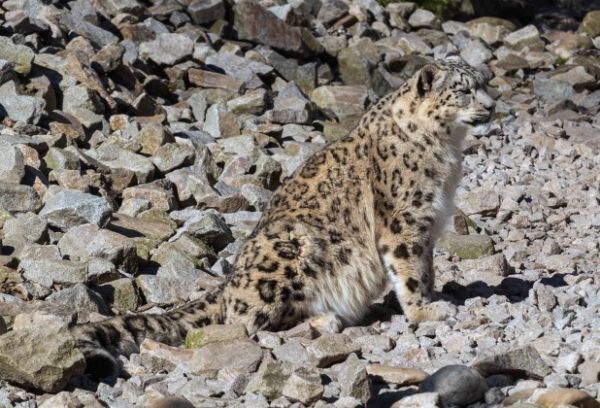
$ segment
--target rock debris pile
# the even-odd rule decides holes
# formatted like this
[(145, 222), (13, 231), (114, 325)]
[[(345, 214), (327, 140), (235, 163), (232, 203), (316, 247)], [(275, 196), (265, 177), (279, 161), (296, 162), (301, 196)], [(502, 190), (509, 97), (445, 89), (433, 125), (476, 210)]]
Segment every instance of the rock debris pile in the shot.
[[(257, 0), (68, 1), (6, 0), (0, 6), (0, 229), (0, 377), (0, 406), (25, 408), (78, 407), (333, 407), (337, 408), (374, 407), (600, 407), (600, 170), (600, 11), (590, 11), (570, 31), (494, 17), (477, 17), (464, 22), (445, 20), (409, 1), (382, 4), (374, 0)], [(156, 313), (200, 296), (225, 280), (241, 242), (252, 231), (275, 187), (311, 154), (350, 131), (368, 106), (402, 83), (424, 64), (454, 54), (491, 72), (490, 92), (497, 102), (492, 121), (466, 140), (463, 181), (457, 195), (458, 209), (449, 232), (439, 241), (435, 261), (438, 293), (457, 305), (456, 317), (411, 328), (390, 295), (374, 306), (362, 326), (345, 328), (342, 333), (320, 334), (306, 322), (286, 332), (261, 332), (250, 338), (243, 327), (213, 325), (190, 333), (183, 349), (147, 340), (138, 353), (123, 361), (131, 377), (97, 385), (82, 377), (83, 360), (64, 330), (67, 324), (133, 311)]]

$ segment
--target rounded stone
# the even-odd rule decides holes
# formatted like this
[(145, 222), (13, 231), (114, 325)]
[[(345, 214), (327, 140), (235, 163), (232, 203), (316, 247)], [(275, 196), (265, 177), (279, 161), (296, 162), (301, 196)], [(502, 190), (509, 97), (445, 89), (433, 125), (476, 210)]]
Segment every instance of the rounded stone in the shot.
[(466, 405), (474, 403), (483, 399), (488, 387), (483, 377), (474, 369), (466, 366), (458, 365), (450, 365), (440, 369), (425, 379), (419, 388), (419, 392), (434, 392), (438, 393), (442, 402), (446, 405)]

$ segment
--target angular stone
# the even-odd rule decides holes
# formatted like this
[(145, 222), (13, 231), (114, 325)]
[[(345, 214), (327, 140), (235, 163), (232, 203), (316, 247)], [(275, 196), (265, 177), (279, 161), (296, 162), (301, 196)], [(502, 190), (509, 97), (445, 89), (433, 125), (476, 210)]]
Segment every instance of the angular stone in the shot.
[(438, 393), (418, 393), (407, 397), (405, 397), (398, 401), (393, 404), (390, 408), (436, 408), (440, 406), (440, 399)]
[(473, 362), (472, 367), (479, 371), (485, 378), (493, 374), (502, 373), (509, 371), (514, 371), (523, 373), (524, 375), (542, 377), (548, 375), (551, 371), (547, 364), (543, 361), (539, 354), (533, 346), (527, 346), (522, 348), (511, 350), (507, 352), (487, 357), (482, 357), (477, 359)]
[(365, 404), (371, 397), (370, 383), (366, 368), (367, 363), (359, 359), (355, 354), (351, 354), (346, 360), (345, 362), (340, 364), (336, 367), (338, 371), (338, 381), (340, 385), (340, 397), (353, 397)]
[(215, 343), (226, 342), (248, 338), (248, 335), (245, 326), (241, 325), (227, 325), (214, 324), (199, 328), (189, 330), (186, 336), (185, 343), (185, 348), (201, 348), (209, 344)]
[(28, 329), (15, 330), (0, 336), (0, 378), (26, 388), (32, 388), (47, 392), (55, 393), (64, 388), (72, 377), (83, 374), (85, 367), (84, 355), (75, 347), (75, 341), (66, 329), (51, 326)]
[(182, 228), (182, 232), (185, 231), (218, 249), (224, 248), (227, 244), (233, 240), (231, 231), (220, 215), (216, 214), (213, 210), (208, 210), (194, 216), (187, 220)]
[(65, 89), (63, 93), (63, 111), (70, 114), (77, 116), (76, 112), (80, 109), (85, 109), (97, 113), (103, 113), (104, 109), (104, 106), (97, 92), (83, 85), (74, 85), (76, 86), (71, 86)]
[(62, 256), (68, 256), (70, 260), (88, 261), (92, 258), (102, 258), (107, 260), (131, 274), (137, 272), (138, 267), (138, 263), (135, 244), (133, 240), (115, 232), (105, 229), (101, 229), (95, 224), (84, 224), (70, 229), (62, 236), (58, 243), (59, 248)]
[(135, 237), (144, 236), (151, 239), (166, 240), (175, 233), (176, 227), (172, 221), (167, 221), (160, 219), (146, 219), (138, 218), (116, 213), (108, 226), (111, 230), (121, 233), (121, 234), (126, 236)]
[(56, 188), (48, 191), (45, 197), (45, 204), (39, 214), (46, 219), (49, 224), (60, 229), (65, 230), (75, 226), (87, 223), (92, 223), (97, 225), (101, 225), (110, 217), (112, 210), (108, 202), (102, 197), (97, 196), (79, 191)]
[(155, 168), (150, 159), (127, 150), (115, 145), (104, 144), (96, 150), (96, 159), (113, 170), (124, 170), (134, 172), (137, 178), (138, 183), (145, 183), (151, 181), (154, 175)]
[(0, 178), (3, 182), (19, 184), (25, 173), (25, 167), (23, 155), (17, 147), (13, 146), (5, 146), (0, 149)]
[(34, 56), (34, 51), (30, 48), (24, 45), (17, 45), (9, 37), (0, 37), (0, 59), (5, 60), (13, 64), (14, 71), (20, 74), (25, 75), (29, 74)]
[(308, 30), (297, 27), (291, 27), (264, 8), (256, 0), (239, 0), (234, 7), (234, 27), (238, 34), (238, 38), (257, 42), (280, 50), (308, 56), (320, 53), (322, 49), (317, 41)]
[(147, 155), (154, 155), (160, 147), (166, 144), (175, 142), (175, 140), (171, 133), (166, 130), (163, 126), (157, 123), (149, 123), (141, 129), (135, 137), (135, 141), (141, 145), (140, 153)]
[(203, 130), (216, 138), (225, 138), (239, 135), (241, 127), (236, 116), (232, 113), (224, 106), (220, 104), (214, 104), (207, 110), (206, 119), (204, 123)]
[(348, 13), (349, 7), (344, 1), (340, 0), (327, 0), (323, 1), (318, 13), (317, 18), (320, 21), (326, 26), (330, 25)]
[(194, 49), (194, 43), (186, 34), (170, 33), (160, 33), (154, 40), (141, 43), (139, 47), (140, 58), (149, 59), (160, 65), (173, 65), (186, 58), (192, 56)]
[(494, 245), (492, 240), (489, 236), (480, 234), (474, 235), (460, 235), (452, 233), (447, 233), (439, 239), (435, 246), (440, 250), (446, 251), (463, 259), (476, 259), (488, 255), (492, 255), (494, 252)]
[(564, 406), (571, 406), (579, 408), (600, 408), (600, 402), (595, 399), (585, 391), (566, 388), (553, 388), (555, 389), (539, 390), (530, 398), (534, 403), (546, 408), (556, 408)]
[(179, 300), (187, 300), (192, 293), (197, 288), (189, 285), (189, 282), (184, 282), (180, 279), (169, 277), (154, 275), (139, 275), (135, 281), (136, 285), (142, 293), (145, 300), (152, 303), (159, 304), (172, 304)]
[(4, 224), (3, 231), (4, 235), (2, 241), (5, 246), (9, 245), (15, 248), (21, 248), (27, 244), (36, 243), (40, 244), (46, 242), (48, 238), (47, 227), (47, 223), (39, 216), (33, 213), (29, 212), (20, 214), (13, 218), (7, 219)]
[(32, 187), (25, 185), (19, 185), (11, 183), (6, 183), (0, 180), (0, 209), (13, 213), (14, 212), (36, 212), (41, 208), (42, 203), (37, 193)]
[(511, 33), (504, 37), (504, 43), (508, 46), (516, 50), (520, 50), (528, 46), (530, 50), (543, 50), (544, 44), (540, 37), (540, 34), (537, 28), (533, 25), (528, 25)]
[(37, 124), (40, 120), (45, 108), (46, 103), (44, 99), (32, 96), (22, 95), (10, 95), (0, 94), (0, 116), (6, 116), (18, 122)]
[(85, 19), (80, 18), (65, 10), (60, 17), (60, 24), (64, 26), (69, 30), (85, 38), (99, 48), (110, 44), (119, 43), (119, 38), (110, 32), (102, 28), (98, 25), (90, 22)]
[(307, 349), (314, 359), (318, 367), (326, 367), (344, 360), (351, 354), (360, 352), (360, 346), (354, 343), (347, 335), (339, 333), (335, 333), (333, 334), (326, 334), (318, 338), (307, 345)]
[(258, 90), (248, 91), (243, 95), (228, 101), (226, 105), (229, 110), (237, 114), (252, 114), (259, 115), (263, 113), (265, 109), (267, 101), (267, 92), (263, 89), (256, 89)]
[(19, 271), (22, 271), (24, 277), (30, 281), (38, 283), (43, 286), (48, 288), (55, 284), (67, 284), (84, 283), (89, 281), (106, 279), (106, 274), (111, 275), (111, 270), (100, 271), (101, 275), (94, 276), (98, 271), (94, 269), (94, 266), (102, 266), (97, 263), (95, 264), (84, 262), (77, 262), (59, 259), (23, 259), (19, 264)]
[(516, 30), (516, 26), (508, 20), (495, 17), (479, 17), (467, 22), (467, 26), (471, 35), (474, 37), (478, 37), (490, 45), (494, 45), (500, 43), (507, 34)]
[(558, 106), (571, 98), (574, 92), (573, 86), (565, 82), (549, 79), (535, 79), (533, 82), (533, 92), (543, 104), (549, 107)]
[(343, 80), (346, 85), (364, 85), (369, 83), (373, 65), (367, 55), (358, 47), (349, 47), (341, 50), (338, 55), (337, 59), (340, 73)]
[(51, 147), (48, 151), (43, 158), (44, 163), (48, 169), (57, 170), (79, 170), (80, 164), (79, 158), (76, 154), (71, 151), (54, 147)]
[(291, 375), (294, 371), (294, 365), (288, 362), (282, 361), (269, 361), (267, 360), (262, 363), (257, 371), (250, 379), (245, 389), (245, 393), (257, 393), (263, 395), (273, 401), (282, 395), (282, 391)]
[(433, 13), (428, 10), (418, 8), (409, 16), (408, 23), (414, 28), (422, 28), (441, 29), (441, 23), (438, 17)]
[(450, 365), (440, 369), (425, 379), (420, 385), (419, 392), (430, 392), (437, 393), (440, 399), (444, 405), (451, 406), (458, 405), (462, 406), (471, 404), (482, 400), (488, 388), (484, 378), (474, 369), (469, 367), (458, 365)]
[(128, 278), (121, 278), (101, 285), (97, 287), (97, 290), (109, 307), (124, 311), (135, 311), (142, 303), (142, 301), (132, 279)]
[(151, 159), (154, 165), (163, 173), (167, 173), (180, 167), (191, 164), (193, 163), (195, 156), (195, 150), (183, 143), (168, 143), (158, 148), (155, 152)]
[(594, 10), (588, 12), (583, 19), (579, 27), (578, 32), (588, 35), (591, 38), (597, 37), (600, 33), (600, 10)]
[(53, 293), (45, 299), (51, 302), (63, 305), (72, 310), (79, 313), (98, 313), (106, 315), (110, 315), (110, 312), (103, 300), (102, 297), (82, 283), (78, 283), (73, 286)]
[(221, 52), (207, 57), (206, 64), (215, 66), (222, 69), (228, 76), (242, 81), (247, 89), (256, 89), (264, 86), (263, 82), (257, 75), (267, 75), (274, 71), (272, 66), (259, 62), (230, 53)]
[(298, 401), (307, 406), (319, 400), (323, 393), (324, 388), (321, 382), (321, 378), (318, 370), (313, 368), (299, 368), (293, 372), (287, 380), (281, 392), (283, 396), (287, 398), (291, 401)]
[(192, 373), (198, 375), (216, 370), (229, 369), (247, 373), (256, 371), (262, 359), (262, 350), (257, 343), (249, 339), (240, 339), (227, 342), (220, 342), (208, 344), (199, 349), (193, 349), (192, 357), (183, 366)]
[(481, 191), (472, 191), (461, 194), (457, 201), (457, 203), (461, 210), (468, 216), (476, 214), (480, 214), (484, 216), (494, 216), (500, 206), (500, 196), (496, 191), (486, 190)]
[(236, 93), (240, 93), (244, 86), (244, 82), (235, 77), (214, 72), (192, 68), (188, 70), (188, 80), (194, 85), (204, 88), (217, 88), (232, 91)]
[(187, 6), (187, 10), (195, 24), (199, 24), (201, 25), (225, 18), (225, 8), (223, 0), (194, 0)]
[(377, 364), (371, 364), (366, 367), (368, 374), (378, 380), (390, 384), (396, 384), (402, 386), (419, 384), (428, 376), (427, 372), (420, 369), (388, 366)]
[(364, 113), (368, 97), (368, 90), (366, 86), (362, 85), (348, 85), (344, 86), (322, 86), (317, 88), (312, 92), (310, 97), (313, 102), (323, 110), (333, 112), (338, 119), (343, 120), (349, 118), (356, 118), (362, 116)]

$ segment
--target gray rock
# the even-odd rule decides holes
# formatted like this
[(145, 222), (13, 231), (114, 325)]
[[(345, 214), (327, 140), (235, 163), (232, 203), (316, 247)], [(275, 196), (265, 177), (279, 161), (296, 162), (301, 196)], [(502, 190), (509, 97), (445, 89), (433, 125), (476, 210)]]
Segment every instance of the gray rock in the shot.
[(154, 155), (160, 147), (168, 143), (172, 143), (176, 140), (169, 131), (162, 125), (155, 123), (150, 123), (142, 128), (135, 137), (134, 140), (141, 145), (140, 153), (147, 155)]
[(101, 295), (105, 303), (112, 308), (124, 311), (134, 311), (142, 304), (142, 300), (140, 297), (139, 292), (132, 279), (128, 278), (121, 278), (101, 285), (96, 288), (97, 292)]
[(260, 366), (258, 370), (250, 379), (245, 389), (245, 393), (257, 393), (263, 395), (269, 399), (273, 400), (283, 395), (282, 392), (288, 380), (294, 371), (294, 367), (291, 363), (283, 361), (264, 361)]
[(482, 400), (488, 388), (484, 378), (475, 369), (459, 365), (450, 365), (440, 369), (425, 379), (421, 384), (419, 388), (419, 392), (433, 392), (438, 393), (439, 397), (443, 404), (448, 406), (459, 405), (468, 405)]
[(114, 267), (108, 269), (106, 264), (93, 260), (89, 262), (77, 262), (59, 259), (34, 259), (26, 258), (21, 260), (18, 270), (22, 272), (24, 277), (30, 281), (38, 283), (44, 287), (48, 288), (55, 284), (71, 284), (105, 280), (109, 277), (114, 276)]
[(141, 43), (139, 47), (140, 57), (151, 60), (157, 64), (162, 65), (173, 65), (184, 59), (192, 56), (194, 49), (194, 43), (186, 34), (168, 33), (163, 33), (158, 35), (154, 40)]
[(245, 326), (241, 325), (224, 325), (214, 324), (199, 328), (189, 330), (186, 336), (185, 343), (185, 348), (202, 348), (209, 344), (227, 342), (248, 338), (248, 335)]
[(210, 56), (206, 60), (206, 64), (213, 65), (222, 69), (225, 73), (231, 77), (242, 81), (245, 85), (247, 89), (256, 89), (264, 85), (258, 75), (267, 75), (273, 71), (272, 67), (268, 65), (229, 53), (221, 52)]
[(335, 367), (338, 371), (338, 381), (340, 384), (340, 397), (354, 397), (366, 405), (371, 396), (370, 383), (366, 368), (367, 364), (365, 361), (361, 361), (355, 354), (351, 354), (346, 360), (345, 362)]
[(57, 188), (55, 189), (50, 189), (47, 193), (44, 206), (40, 212), (40, 216), (46, 219), (49, 224), (60, 229), (65, 230), (75, 226), (87, 223), (92, 223), (97, 225), (101, 225), (107, 221), (111, 214), (112, 210), (109, 204), (104, 198), (74, 190)]
[(417, 28), (422, 28), (441, 29), (441, 23), (438, 17), (433, 13), (429, 11), (424, 9), (418, 8), (409, 16), (408, 22), (412, 27)]
[(325, 111), (332, 111), (339, 120), (343, 120), (349, 118), (357, 118), (364, 114), (365, 109), (368, 98), (368, 90), (366, 86), (362, 85), (349, 85), (345, 86), (322, 86), (315, 89), (310, 96), (311, 100), (320, 108)]
[(79, 313), (100, 313), (106, 315), (110, 314), (110, 312), (102, 297), (82, 283), (78, 283), (71, 287), (53, 293), (45, 299), (46, 300), (63, 305)]
[(61, 238), (58, 243), (59, 250), (63, 256), (68, 256), (70, 260), (81, 261), (87, 261), (93, 258), (102, 258), (107, 260), (129, 273), (133, 274), (137, 272), (138, 266), (138, 262), (136, 250), (136, 246), (133, 240), (115, 232), (105, 229), (101, 229), (95, 224), (83, 224), (69, 229)]
[(44, 99), (32, 96), (22, 95), (8, 95), (0, 94), (0, 116), (6, 116), (18, 122), (37, 124), (40, 120), (45, 108), (46, 103)]
[(154, 165), (163, 173), (167, 173), (180, 167), (193, 163), (195, 156), (194, 150), (186, 144), (178, 143), (168, 143), (158, 148), (155, 152), (151, 159)]
[(30, 48), (24, 45), (17, 45), (9, 37), (0, 37), (0, 59), (8, 61), (13, 65), (15, 73), (16, 72), (23, 75), (29, 74), (34, 56), (34, 51)]
[(262, 359), (262, 350), (258, 344), (249, 339), (239, 339), (234, 341), (210, 343), (199, 349), (192, 349), (193, 353), (191, 359), (183, 365), (194, 374), (206, 373), (211, 371), (225, 369), (235, 370), (246, 373), (254, 372), (258, 367)]
[(435, 393), (419, 393), (408, 396), (403, 398), (392, 405), (391, 408), (436, 408), (440, 406), (440, 398), (439, 394)]
[(84, 19), (79, 18), (65, 10), (60, 17), (60, 24), (66, 27), (68, 30), (80, 35), (88, 40), (93, 44), (99, 48), (103, 47), (110, 44), (114, 44), (119, 42), (119, 38), (110, 32), (102, 28), (98, 25), (90, 22)]
[(21, 152), (17, 147), (11, 146), (7, 146), (0, 149), (0, 180), (9, 183), (19, 184), (25, 174), (25, 170), (23, 156)]
[(8, 245), (18, 248), (25, 246), (26, 244), (37, 243), (41, 244), (46, 242), (48, 238), (47, 227), (47, 223), (39, 216), (31, 212), (19, 214), (13, 218), (7, 219), (4, 224), (3, 231), (4, 235), (2, 241), (5, 246)]
[(192, 110), (195, 119), (199, 122), (204, 122), (205, 118), (206, 112), (208, 105), (207, 99), (204, 93), (200, 92), (196, 92), (190, 96), (187, 100), (187, 102)]
[(549, 374), (551, 370), (533, 346), (527, 346), (522, 348), (512, 350), (502, 353), (487, 357), (482, 357), (477, 359), (473, 362), (472, 367), (479, 371), (482, 375), (486, 377), (493, 374), (502, 373), (509, 371), (513, 371), (520, 372), (527, 375), (531, 375), (539, 377), (543, 377)]
[(89, 151), (90, 155), (95, 156), (95, 158), (103, 164), (114, 170), (126, 170), (135, 173), (138, 183), (145, 183), (151, 181), (154, 175), (155, 168), (150, 159), (127, 150), (115, 145), (104, 144), (95, 151)]
[(230, 242), (233, 240), (231, 231), (222, 218), (213, 211), (205, 211), (187, 220), (180, 232), (187, 232), (196, 237), (213, 246), (217, 249), (222, 249)]
[(495, 215), (500, 206), (500, 196), (497, 192), (489, 190), (478, 190), (462, 193), (456, 202), (464, 214), (468, 216), (476, 214), (480, 214), (486, 216), (491, 216)]
[(248, 91), (243, 95), (228, 101), (226, 105), (228, 110), (234, 113), (241, 114), (254, 114), (259, 115), (263, 113), (265, 109), (267, 100), (267, 92), (263, 89), (256, 89), (258, 90)]
[(511, 33), (504, 37), (504, 43), (511, 48), (519, 50), (527, 47), (531, 50), (539, 49), (541, 47), (543, 49), (544, 44), (540, 37), (540, 34), (537, 28), (533, 25), (528, 25)]
[(340, 0), (325, 0), (322, 4), (318, 14), (316, 18), (324, 24), (324, 25), (328, 26), (348, 13), (349, 7), (344, 1)]
[(45, 155), (43, 159), (45, 164), (48, 169), (57, 170), (79, 170), (80, 166), (80, 161), (78, 156), (74, 152), (64, 149), (57, 148), (52, 146)]
[(83, 374), (85, 367), (84, 357), (75, 346), (75, 341), (66, 329), (53, 326), (47, 326), (28, 329), (16, 330), (0, 336), (0, 378), (26, 388), (32, 388), (53, 393), (57, 392), (64, 388), (69, 380), (74, 376)]
[(492, 239), (489, 236), (480, 234), (474, 235), (460, 235), (452, 233), (447, 233), (439, 239), (436, 244), (436, 248), (443, 251), (446, 251), (463, 259), (476, 259), (488, 255), (492, 255), (494, 252), (494, 247)]
[(574, 92), (573, 86), (565, 82), (548, 79), (535, 79), (533, 82), (533, 92), (546, 107), (550, 108), (555, 106), (559, 106), (571, 98)]
[(274, 105), (273, 109), (265, 114), (269, 121), (280, 123), (309, 123), (312, 118), (312, 112), (310, 102), (293, 82), (289, 82), (285, 86), (281, 88), (277, 96), (274, 101)]
[(320, 45), (308, 30), (300, 27), (291, 27), (264, 8), (256, 0), (241, 0), (234, 5), (235, 22), (234, 26), (240, 39), (255, 41), (261, 44), (267, 45), (280, 50), (308, 56), (320, 53), (322, 49)]
[(491, 60), (493, 56), (492, 51), (490, 51), (483, 41), (477, 39), (469, 41), (466, 46), (461, 50), (460, 55), (466, 62), (472, 66), (477, 67), (482, 65), (487, 62)]
[(25, 185), (18, 185), (11, 183), (0, 181), (0, 209), (10, 212), (35, 212), (41, 208), (42, 203), (37, 193), (32, 187)]
[(143, 295), (146, 301), (157, 304), (172, 304), (181, 299), (188, 299), (190, 295), (194, 290), (194, 287), (190, 287), (189, 282), (183, 282), (176, 278), (152, 275), (139, 275), (135, 281), (137, 286)]
[(238, 136), (241, 128), (237, 117), (224, 106), (220, 104), (214, 104), (208, 109), (204, 123), (203, 130), (216, 138), (224, 138)]
[(196, 0), (191, 2), (187, 7), (187, 10), (195, 24), (196, 23), (201, 25), (225, 18), (225, 9), (223, 0)]
[(305, 405), (309, 405), (317, 401), (322, 396), (324, 388), (321, 382), (320, 372), (314, 368), (306, 368), (302, 367), (294, 371), (286, 381), (281, 393), (291, 401), (298, 401)]
[(63, 112), (70, 113), (75, 115), (77, 110), (84, 109), (97, 113), (102, 113), (104, 110), (104, 106), (97, 92), (83, 85), (78, 85), (74, 86), (70, 86), (63, 91)]
[(307, 345), (307, 349), (314, 359), (318, 367), (326, 367), (346, 359), (350, 354), (360, 352), (360, 346), (352, 342), (351, 338), (344, 334), (338, 333), (326, 334), (318, 338)]

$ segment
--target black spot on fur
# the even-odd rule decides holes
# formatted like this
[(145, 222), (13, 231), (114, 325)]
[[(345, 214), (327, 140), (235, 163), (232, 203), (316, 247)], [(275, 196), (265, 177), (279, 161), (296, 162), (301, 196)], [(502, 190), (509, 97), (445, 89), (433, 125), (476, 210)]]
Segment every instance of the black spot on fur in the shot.
[(415, 292), (419, 285), (419, 282), (413, 278), (411, 277), (407, 279), (406, 284), (407, 287), (410, 292)]
[(266, 303), (273, 303), (275, 299), (276, 293), (277, 283), (275, 280), (263, 279), (259, 279), (256, 284), (256, 288), (258, 291), (261, 299)]
[(394, 256), (399, 259), (405, 259), (409, 257), (409, 255), (407, 247), (405, 244), (398, 244), (394, 250)]

